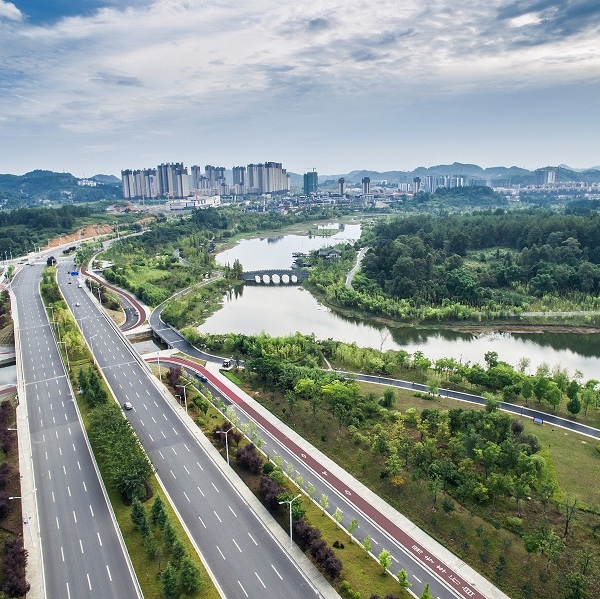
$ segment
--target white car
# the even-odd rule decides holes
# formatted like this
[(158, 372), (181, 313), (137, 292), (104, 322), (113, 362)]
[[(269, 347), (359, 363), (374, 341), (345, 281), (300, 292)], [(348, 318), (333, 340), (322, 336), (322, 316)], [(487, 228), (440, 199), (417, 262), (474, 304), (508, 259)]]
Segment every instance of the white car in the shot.
[(133, 409), (133, 405), (129, 402), (125, 402), (123, 405), (123, 408), (126, 410), (131, 410)]
[(80, 307), (80, 303), (78, 302), (76, 302), (75, 305), (76, 307)]

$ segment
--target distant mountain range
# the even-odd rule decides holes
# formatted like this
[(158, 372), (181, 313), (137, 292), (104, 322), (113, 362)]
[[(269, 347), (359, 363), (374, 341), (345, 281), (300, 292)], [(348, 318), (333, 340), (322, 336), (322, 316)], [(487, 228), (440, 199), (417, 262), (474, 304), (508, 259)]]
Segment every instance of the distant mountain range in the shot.
[[(512, 184), (526, 185), (535, 183), (535, 175), (533, 171), (514, 166), (508, 167), (501, 166), (484, 168), (474, 164), (455, 163), (448, 165), (439, 165), (428, 167), (419, 167), (411, 171), (387, 171), (381, 172), (369, 170), (355, 170), (345, 174), (325, 175), (319, 175), (319, 184), (331, 181), (335, 182), (342, 177), (346, 180), (346, 184), (360, 184), (363, 177), (370, 177), (372, 182), (387, 180), (392, 183), (410, 183), (414, 177), (439, 176), (464, 176), (468, 179), (478, 179), (492, 182), (498, 179), (509, 179)], [(560, 165), (559, 181), (584, 181), (589, 183), (600, 182), (600, 166), (589, 169), (574, 169), (565, 165)]]
[[(98, 174), (89, 178), (98, 184), (94, 187), (78, 185), (79, 179), (68, 173), (59, 173), (43, 170), (35, 170), (21, 176), (9, 174), (0, 174), (0, 207), (11, 208), (33, 204), (45, 200), (57, 201), (68, 199), (75, 201), (113, 200), (121, 198), (121, 179), (115, 175)], [(439, 176), (465, 176), (467, 180), (476, 179), (487, 184), (494, 184), (494, 182), (527, 185), (535, 183), (535, 175), (533, 171), (514, 166), (509, 167), (499, 166), (485, 169), (475, 164), (456, 163), (417, 168), (411, 171), (396, 170), (392, 171), (356, 170), (346, 173), (319, 176), (319, 185), (335, 190), (339, 178), (344, 177), (348, 186), (360, 184), (363, 177), (370, 177), (373, 184), (384, 180), (390, 183), (411, 183), (414, 177)], [(560, 164), (559, 181), (581, 181), (589, 183), (600, 183), (600, 166), (586, 169), (575, 168)], [(289, 172), (292, 190), (302, 188), (303, 182), (303, 174)], [(232, 175), (231, 170), (226, 170), (226, 178), (231, 183)]]
[(79, 179), (68, 173), (59, 173), (43, 170), (35, 170), (21, 176), (9, 174), (0, 174), (0, 205), (5, 208), (14, 208), (34, 204), (46, 200), (54, 201), (69, 200), (78, 201), (113, 200), (121, 197), (121, 180), (113, 175), (99, 175), (89, 178), (97, 183), (96, 187), (78, 185)]

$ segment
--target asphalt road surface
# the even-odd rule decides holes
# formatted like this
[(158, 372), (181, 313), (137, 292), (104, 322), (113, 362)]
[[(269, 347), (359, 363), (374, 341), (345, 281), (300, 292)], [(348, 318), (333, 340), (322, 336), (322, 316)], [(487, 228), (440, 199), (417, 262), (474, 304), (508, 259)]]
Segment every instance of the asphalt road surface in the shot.
[(43, 262), (23, 267), (12, 286), (16, 297), (28, 417), (31, 440), (46, 594), (50, 599), (111, 598), (117, 599), (140, 597), (137, 582), (105, 496), (81, 426), (72, 393), (44, 307), (38, 290)]
[(135, 408), (125, 412), (152, 461), (163, 484), (195, 543), (200, 550), (227, 598), (251, 598), (279, 597), (304, 599), (317, 596), (317, 592), (292, 560), (287, 550), (278, 543), (199, 443), (158, 388), (148, 369), (139, 359), (131, 346), (108, 320), (86, 290), (68, 283), (66, 272), (59, 280), (62, 290), (84, 334), (109, 385), (120, 403), (130, 402)]

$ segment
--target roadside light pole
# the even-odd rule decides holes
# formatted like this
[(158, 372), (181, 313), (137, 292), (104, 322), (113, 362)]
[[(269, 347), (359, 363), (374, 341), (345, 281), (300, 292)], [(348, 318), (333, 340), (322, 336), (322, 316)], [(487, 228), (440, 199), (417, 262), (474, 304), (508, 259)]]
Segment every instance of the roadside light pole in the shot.
[(280, 501), (279, 504), (282, 504), (287, 503), (289, 506), (289, 519), (290, 541), (290, 552), (292, 549), (292, 503), (296, 500), (301, 497), (301, 494), (298, 494), (297, 496), (290, 500), (284, 501)]
[(46, 308), (52, 311), (52, 320), (53, 324), (55, 322), (54, 313), (54, 307), (50, 305), (51, 306), (45, 306)]
[(186, 414), (188, 413), (187, 402), (187, 394), (186, 389), (191, 383), (192, 385), (194, 381), (190, 381), (183, 386), (183, 393), (185, 406)]
[(231, 426), (228, 430), (224, 431), (220, 430), (214, 431), (220, 434), (225, 434), (226, 453), (226, 457), (228, 466), (230, 465), (229, 455), (228, 446), (228, 433), (235, 428), (235, 426)]
[(69, 371), (70, 369), (70, 365), (68, 353), (68, 349), (67, 345), (65, 341), (59, 341), (56, 343), (60, 346), (62, 343), (65, 347), (65, 352), (67, 360), (67, 367)]
[(96, 362), (93, 349), (93, 340), (97, 335), (98, 337), (98, 333), (97, 333), (90, 337), (90, 344), (92, 356), (92, 360), (94, 364), (95, 360)]
[(31, 542), (35, 548), (35, 542), (33, 537), (33, 533), (31, 528), (31, 524), (28, 512), (23, 501), (25, 497), (26, 497), (38, 489), (34, 488), (23, 496), (9, 496), (8, 498), (9, 500), (22, 499), (22, 506), (25, 513), (26, 518), (26, 522), (23, 522), (28, 525), (30, 534)]

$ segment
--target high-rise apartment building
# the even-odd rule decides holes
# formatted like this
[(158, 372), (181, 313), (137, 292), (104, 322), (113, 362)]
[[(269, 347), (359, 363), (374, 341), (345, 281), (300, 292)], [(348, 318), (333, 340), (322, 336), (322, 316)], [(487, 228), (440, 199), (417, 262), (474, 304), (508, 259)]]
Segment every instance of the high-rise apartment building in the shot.
[(189, 181), (187, 168), (183, 167), (183, 163), (163, 163), (157, 167), (158, 187), (159, 195), (172, 198), (185, 198), (189, 196)]
[(362, 196), (366, 196), (370, 195), (370, 177), (363, 177), (362, 180)]
[(534, 172), (535, 180), (535, 185), (551, 185), (557, 183), (559, 180), (559, 169), (553, 168), (541, 168), (543, 169), (538, 169)]
[(217, 187), (225, 183), (225, 167), (217, 167), (210, 165), (205, 165), (205, 171), (204, 176), (208, 179), (210, 188)]
[(318, 189), (318, 174), (315, 170), (304, 174), (303, 181), (303, 189), (305, 195), (316, 194)]
[(236, 166), (232, 168), (233, 178), (233, 185), (239, 185), (244, 186), (245, 184), (246, 167), (242, 166)]
[(123, 195), (124, 199), (151, 199), (159, 196), (159, 192), (157, 182), (157, 173), (156, 169), (133, 170), (128, 169), (121, 171), (123, 190)]
[(421, 178), (419, 177), (414, 177), (413, 180), (413, 193), (415, 194), (419, 193), (419, 192), (421, 188)]
[(246, 172), (247, 176), (247, 188), (250, 193), (286, 193), (289, 189), (289, 176), (286, 170), (282, 168), (282, 163), (266, 162), (258, 164), (248, 164)]
[(237, 194), (244, 194), (247, 192), (246, 179), (246, 167), (242, 166), (234, 166), (232, 170), (233, 180), (232, 193)]

